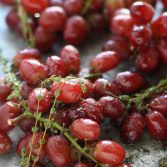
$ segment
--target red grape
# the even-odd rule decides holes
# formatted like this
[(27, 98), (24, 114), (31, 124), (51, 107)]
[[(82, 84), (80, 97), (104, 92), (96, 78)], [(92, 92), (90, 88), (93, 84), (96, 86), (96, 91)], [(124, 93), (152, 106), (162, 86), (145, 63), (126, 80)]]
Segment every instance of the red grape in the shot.
[(81, 86), (81, 85), (78, 80), (74, 79), (71, 80), (63, 81), (59, 83), (55, 81), (52, 85), (52, 90), (51, 90), (54, 95), (57, 96), (56, 94), (58, 94), (55, 92), (60, 91), (60, 95), (58, 95), (57, 100), (59, 100), (63, 102), (64, 103), (73, 103), (78, 101), (81, 97), (83, 93)]
[(35, 85), (39, 83), (42, 80), (46, 79), (48, 75), (47, 68), (46, 66), (37, 60), (33, 59), (26, 59), (22, 61), (19, 68), (19, 72), (22, 79), (27, 82), (31, 85)]
[(156, 49), (152, 47), (147, 47), (149, 48), (146, 48), (142, 50), (141, 50), (137, 56), (135, 63), (137, 68), (138, 68), (144, 72), (149, 72), (155, 69), (156, 69), (157, 65), (158, 67), (159, 57), (159, 53)]
[(39, 1), (33, 0), (21, 0), (21, 3), (26, 11), (31, 15), (35, 14), (36, 13), (41, 13), (47, 6), (48, 8), (49, 3), (48, 0), (37, 0)]
[(62, 59), (62, 60), (67, 68), (69, 73), (78, 73), (80, 69), (80, 54), (78, 50), (74, 46), (70, 45), (67, 45), (61, 49), (61, 51), (60, 55)]
[(113, 33), (120, 36), (124, 36), (122, 37), (127, 36), (125, 37), (129, 36), (130, 33), (133, 27), (134, 23), (134, 21), (131, 15), (125, 14), (127, 15), (121, 14), (116, 14), (118, 15), (113, 15), (115, 16), (111, 18), (110, 23), (110, 28)]
[(106, 41), (106, 42), (103, 46), (103, 51), (114, 51), (120, 54), (121, 59), (125, 59), (129, 58), (129, 57), (131, 54), (130, 45), (127, 39), (122, 37), (112, 37), (110, 40)]
[(140, 141), (141, 138), (144, 130), (144, 118), (141, 114), (137, 113), (133, 113), (125, 117), (125, 119), (123, 121), (121, 135), (122, 140), (126, 143), (129, 144)]
[(84, 140), (95, 140), (99, 137), (100, 133), (100, 128), (99, 124), (92, 120), (88, 119), (80, 118), (82, 119), (78, 119), (73, 122), (71, 126), (71, 130), (73, 135), (79, 139)]
[(59, 135), (51, 137), (50, 137), (47, 142), (46, 149), (48, 157), (51, 161), (53, 164), (54, 165), (58, 167), (64, 167), (70, 164), (71, 160), (71, 153), (70, 146), (68, 142), (63, 136)]
[(11, 119), (16, 117), (20, 112), (18, 108), (13, 102), (9, 101), (7, 102), (0, 107), (0, 129), (6, 132), (11, 130), (15, 127), (13, 125), (9, 125), (8, 123), (8, 119)]
[(118, 88), (122, 91), (120, 92), (127, 93), (131, 93), (135, 92), (139, 90), (143, 87), (143, 79), (139, 73), (128, 71), (124, 71), (126, 72), (120, 72), (116, 75), (115, 80), (115, 84), (117, 84)]
[(167, 20), (167, 12), (164, 12), (164, 13), (160, 15), (157, 19), (153, 21), (151, 25), (153, 33), (153, 36), (157, 38), (163, 37), (167, 37), (167, 28), (166, 24)]
[(121, 146), (117, 143), (113, 141), (107, 140), (103, 140), (105, 141), (101, 141), (96, 144), (96, 147), (94, 153), (94, 157), (99, 161), (102, 163), (107, 164), (113, 165), (114, 166), (122, 164), (124, 160), (125, 156), (125, 152), (122, 146)]
[(35, 125), (36, 120), (32, 118), (25, 118), (27, 119), (23, 119), (20, 123), (19, 121), (19, 127), (26, 133), (31, 133), (32, 131), (32, 129)]
[(152, 32), (149, 26), (134, 26), (130, 34), (129, 40), (130, 38), (130, 43), (135, 47), (142, 48), (148, 45), (149, 44), (152, 37)]
[(76, 15), (71, 17), (67, 20), (67, 21), (64, 31), (64, 38), (66, 42), (70, 44), (77, 45), (81, 44), (85, 39), (87, 35), (88, 31), (87, 23), (86, 22), (83, 17)]
[(28, 48), (24, 49), (20, 51), (17, 53), (16, 54), (13, 59), (13, 63), (15, 67), (19, 67), (19, 66), (22, 61), (22, 60), (26, 59), (30, 59), (28, 58), (32, 59), (36, 59), (39, 60), (40, 58), (40, 54), (38, 50), (33, 48)]
[[(38, 133), (34, 133), (33, 143), (32, 140), (33, 134), (29, 134), (22, 138), (17, 145), (17, 146), (16, 150), (19, 155), (21, 155), (23, 149), (25, 149), (27, 154), (31, 153), (30, 152), (31, 149), (32, 155), (37, 156), (37, 153), (39, 158), (41, 160), (43, 160), (45, 158), (46, 152), (46, 146), (47, 136), (45, 136), (44, 141), (45, 139), (45, 144), (42, 144), (41, 149), (40, 148), (40, 144), (41, 145), (39, 141), (40, 141), (41, 138), (42, 140), (43, 133), (39, 132)], [(41, 150), (40, 151), (38, 150), (40, 149)], [(38, 153), (39, 152), (39, 155)]]
[(84, 116), (82, 117), (89, 119), (91, 119), (97, 122), (100, 122), (102, 120), (103, 116), (102, 108), (100, 104), (95, 100), (93, 98), (89, 98), (87, 99), (83, 99), (85, 100), (81, 101), (79, 111), (84, 113)]
[(12, 141), (11, 140), (6, 133), (0, 130), (0, 147), (1, 145), (0, 150), (0, 154), (4, 154), (8, 153), (12, 146)]
[(60, 76), (64, 77), (67, 76), (68, 73), (66, 65), (63, 60), (63, 59), (57, 56), (50, 56), (52, 57), (48, 57), (46, 61), (46, 64), (49, 70), (49, 74), (50, 76), (53, 75)]
[(35, 86), (31, 86), (29, 85), (25, 82), (24, 81), (21, 88), (21, 92), (20, 92), (23, 98), (26, 100), (28, 99), (30, 93), (33, 91), (34, 87)]
[(144, 2), (142, 2), (138, 1), (140, 2), (134, 2), (130, 8), (130, 11), (132, 16), (138, 24), (145, 24), (151, 22), (151, 21), (153, 17), (155, 12), (153, 7), (148, 3)]
[(146, 115), (146, 126), (150, 134), (151, 134), (154, 139), (159, 140), (166, 140), (167, 138), (167, 121), (163, 115), (160, 113), (155, 111), (153, 112), (152, 112)]
[(162, 95), (157, 97), (156, 97), (152, 99), (149, 103), (149, 108), (154, 111), (157, 111), (163, 114), (166, 114), (167, 112), (167, 95)]
[(41, 27), (38, 27), (36, 30), (34, 35), (35, 39), (35, 44), (36, 48), (40, 49), (42, 51), (46, 51), (52, 48), (52, 47), (56, 40), (56, 37), (54, 33), (48, 32)]
[(64, 8), (67, 13), (67, 14), (71, 15), (80, 14), (83, 8), (84, 4), (84, 0), (65, 0), (64, 3)]
[(104, 4), (104, 0), (91, 0), (91, 4), (89, 10), (91, 10), (89, 11), (93, 13), (100, 12), (102, 9)]
[(0, 81), (0, 102), (2, 105), (5, 101), (6, 103), (7, 98), (10, 94), (12, 91), (12, 84), (6, 81), (4, 77), (3, 79), (1, 76)]
[(47, 112), (49, 109), (51, 105), (51, 100), (50, 93), (46, 90), (48, 89), (42, 88), (37, 88), (33, 90), (30, 94), (28, 100), (28, 106), (31, 112)]
[(93, 87), (93, 92), (95, 96), (99, 98), (107, 95), (113, 95), (111, 94), (118, 95), (120, 94), (120, 92), (117, 86), (114, 82), (111, 82), (106, 79), (102, 78), (101, 78), (99, 79), (98, 79), (94, 82)]
[(100, 105), (101, 104), (104, 115), (104, 116), (108, 117), (112, 119), (116, 119), (120, 117), (123, 114), (125, 107), (122, 101), (117, 98), (116, 98), (109, 96), (106, 96), (102, 97), (99, 101)]
[(54, 7), (49, 7), (45, 9), (42, 13), (39, 21), (42, 28), (46, 30), (47, 31), (55, 32), (58, 31), (62, 31), (65, 25), (65, 24), (67, 17), (65, 12), (63, 8), (58, 6), (52, 6)]
[(91, 67), (92, 67), (94, 72), (106, 72), (114, 68), (119, 64), (120, 60), (120, 55), (117, 53), (113, 51), (105, 51), (103, 52), (102, 52), (98, 54), (92, 59), (91, 63)]
[(157, 44), (157, 48), (160, 53), (160, 59), (161, 59), (163, 63), (167, 64), (167, 38), (162, 38), (158, 40), (156, 44)]

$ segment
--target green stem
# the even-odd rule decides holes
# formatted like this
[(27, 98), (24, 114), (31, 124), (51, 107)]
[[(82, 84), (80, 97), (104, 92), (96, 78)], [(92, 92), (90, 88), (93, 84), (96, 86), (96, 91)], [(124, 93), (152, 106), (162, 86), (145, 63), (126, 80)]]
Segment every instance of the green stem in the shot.
[[(52, 122), (52, 128), (60, 131), (71, 143), (73, 145), (86, 157), (90, 159), (90, 160), (96, 164), (98, 164), (98, 166), (103, 167), (105, 167), (105, 165), (101, 164), (99, 164), (97, 160), (90, 155), (90, 154), (85, 151), (85, 149), (80, 146), (73, 137), (74, 136), (69, 135), (71, 134), (67, 132), (69, 131), (63, 127), (56, 122), (54, 122), (56, 121)], [(47, 118), (39, 117), (38, 118), (33, 115), (32, 113), (28, 112), (27, 112), (23, 114), (24, 116), (25, 118), (25, 116), (37, 119), (39, 121), (45, 124), (46, 123), (48, 123), (48, 119)]]
[(82, 77), (82, 78), (89, 79), (97, 78), (102, 76), (102, 73), (97, 73), (93, 74), (87, 74)]
[(162, 80), (161, 80), (158, 84), (147, 89), (144, 92), (138, 93), (133, 96), (124, 95), (119, 97), (121, 100), (128, 102), (127, 107), (128, 110), (131, 106), (132, 105), (134, 104), (137, 108), (138, 109), (140, 110), (143, 109), (143, 105), (144, 101), (149, 99), (155, 95), (167, 89), (167, 78)]
[(83, 8), (81, 12), (81, 15), (83, 15), (87, 13), (91, 5), (92, 0), (85, 0), (85, 3)]

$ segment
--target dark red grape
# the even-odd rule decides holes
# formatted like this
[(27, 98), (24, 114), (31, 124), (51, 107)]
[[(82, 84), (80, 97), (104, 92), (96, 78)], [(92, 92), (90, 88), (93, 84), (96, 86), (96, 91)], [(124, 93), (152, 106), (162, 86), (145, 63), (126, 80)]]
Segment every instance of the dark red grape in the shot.
[(156, 44), (157, 44), (157, 48), (160, 54), (160, 58), (163, 63), (167, 64), (167, 38), (162, 38), (158, 40)]
[(149, 44), (152, 37), (152, 32), (149, 26), (134, 26), (130, 34), (130, 35), (129, 39), (131, 44), (135, 47), (140, 48), (142, 48), (148, 45)]
[(99, 79), (98, 79), (94, 82), (93, 87), (93, 91), (94, 95), (98, 98), (108, 95), (113, 95), (111, 94), (118, 95), (120, 94), (120, 91), (115, 83), (111, 81), (109, 81), (106, 79), (101, 78)]
[(152, 99), (149, 103), (149, 108), (154, 111), (157, 111), (163, 114), (166, 114), (167, 112), (167, 95), (160, 95), (162, 96), (158, 96)]
[(130, 144), (140, 141), (141, 138), (143, 134), (145, 122), (144, 123), (144, 118), (141, 114), (137, 113), (133, 113), (125, 117), (125, 119), (123, 121), (121, 135), (121, 137), (124, 142), (124, 143), (129, 144)]
[(0, 147), (1, 145), (0, 150), (0, 154), (5, 154), (9, 152), (12, 146), (12, 141), (11, 140), (6, 133), (0, 130)]
[(123, 113), (125, 109), (125, 107), (122, 101), (117, 98), (116, 98), (109, 96), (106, 96), (102, 97), (99, 101), (100, 105), (101, 104), (104, 115), (105, 116), (115, 120), (116, 119), (120, 117)]
[(80, 14), (84, 6), (84, 0), (65, 0), (64, 3), (64, 8), (67, 13), (67, 14), (71, 15)]
[(148, 3), (144, 2), (140, 2), (141, 1), (137, 2), (134, 2), (130, 8), (130, 11), (132, 16), (138, 24), (143, 24), (150, 23), (153, 17), (155, 12), (153, 7)]
[(167, 121), (164, 116), (160, 113), (156, 111), (152, 112), (146, 115), (146, 126), (149, 132), (152, 136), (154, 139), (159, 140), (166, 140), (167, 138)]
[(121, 58), (121, 59), (125, 59), (129, 58), (131, 54), (130, 45), (127, 39), (122, 37), (112, 37), (110, 40), (106, 41), (106, 42), (103, 46), (103, 50), (106, 51), (114, 51), (120, 54)]
[(25, 100), (27, 100), (31, 92), (33, 91), (34, 87), (34, 86), (29, 85), (25, 82), (24, 81), (21, 88), (21, 92), (20, 92), (22, 96)]
[(20, 123), (19, 121), (19, 127), (26, 133), (31, 133), (32, 131), (32, 129), (35, 125), (36, 120), (32, 118), (25, 118), (27, 119), (23, 119)]
[(40, 49), (42, 51), (46, 51), (52, 48), (52, 47), (56, 40), (56, 37), (54, 33), (50, 32), (48, 32), (41, 27), (38, 27), (36, 30), (34, 35), (35, 39), (35, 44), (36, 48)]
[(154, 48), (153, 47), (150, 47), (146, 48), (140, 51), (136, 58), (135, 64), (137, 68), (138, 68), (142, 71), (145, 72), (149, 72), (155, 69), (156, 69), (156, 68), (158, 65), (160, 55), (158, 51)]
[(2, 104), (7, 101), (7, 97), (11, 94), (12, 90), (12, 84), (6, 81), (6, 79), (1, 77), (0, 80), (0, 103)]
[(128, 71), (124, 71), (126, 72), (120, 72), (116, 75), (115, 79), (115, 83), (121, 91), (121, 92), (126, 93), (131, 93), (135, 92), (139, 90), (143, 87), (143, 79), (139, 73)]
[(166, 24), (167, 20), (167, 12), (164, 12), (164, 13), (160, 15), (157, 19), (153, 21), (151, 25), (153, 33), (153, 36), (157, 38), (166, 37), (167, 37), (167, 28)]

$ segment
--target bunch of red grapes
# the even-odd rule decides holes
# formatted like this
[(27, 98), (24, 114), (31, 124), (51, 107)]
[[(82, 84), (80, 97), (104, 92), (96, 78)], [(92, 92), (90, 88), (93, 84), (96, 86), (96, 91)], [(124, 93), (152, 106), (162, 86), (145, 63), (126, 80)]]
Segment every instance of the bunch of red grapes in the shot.
[[(126, 157), (124, 148), (118, 143), (111, 139), (101, 140), (102, 123), (108, 117), (120, 130), (120, 137), (125, 144), (131, 144), (141, 141), (145, 128), (154, 139), (162, 141), (167, 140), (167, 94), (166, 87), (155, 90), (153, 95), (148, 94), (149, 99), (143, 101), (143, 108), (139, 110), (135, 103), (127, 108), (128, 98), (146, 87), (146, 81), (140, 72), (150, 72), (156, 69), (160, 62), (167, 64), (167, 12), (162, 13), (158, 18), (154, 19), (155, 11), (153, 6), (157, 3), (153, 0), (133, 2), (135, 0), (94, 0), (90, 1), (78, 0), (40, 0), (36, 1), (28, 0), (20, 0), (20, 4), (28, 14), (28, 24), (29, 24), (35, 39), (35, 48), (27, 48), (18, 52), (13, 59), (13, 66), (17, 72), (17, 76), (21, 81), (21, 86), (17, 92), (17, 96), (13, 94), (13, 90), (18, 86), (4, 78), (0, 80), (0, 101), (1, 105), (0, 110), (0, 154), (5, 154), (12, 148), (12, 142), (7, 133), (15, 127), (14, 122), (25, 132), (25, 136), (18, 142), (16, 149), (17, 153), (26, 161), (28, 157), (28, 167), (44, 167), (46, 157), (55, 167), (92, 167), (96, 166), (121, 167), (131, 167), (131, 165), (125, 165), (124, 161)], [(109, 29), (113, 32), (112, 37), (104, 44), (102, 52), (98, 53), (90, 62), (89, 71), (86, 75), (82, 73), (80, 55), (80, 53), (74, 45), (80, 45), (86, 40), (88, 35), (93, 31), (98, 32), (108, 31)], [(111, 81), (99, 76), (103, 73), (107, 72), (118, 66), (121, 61), (131, 57), (134, 58), (136, 67), (141, 71), (139, 72), (126, 71), (118, 73)], [(6, 21), (9, 27), (14, 31), (23, 36), (23, 32), (20, 17), (12, 0), (0, 0), (7, 4), (13, 4), (13, 7), (6, 17)], [(61, 49), (59, 56), (54, 55), (47, 57), (46, 61), (41, 60), (41, 52), (45, 52), (51, 49), (55, 45), (56, 39), (59, 35), (63, 36), (64, 41), (68, 44)], [(46, 125), (40, 126), (41, 120), (46, 120), (55, 122), (58, 129), (54, 131), (50, 128), (45, 129)], [(22, 117), (26, 109), (35, 116)], [(32, 156), (23, 158), (23, 153)], [(167, 1), (163, 0), (163, 4), (167, 7)], [(41, 144), (41, 138), (45, 141)], [(39, 120), (37, 119), (40, 112)]]

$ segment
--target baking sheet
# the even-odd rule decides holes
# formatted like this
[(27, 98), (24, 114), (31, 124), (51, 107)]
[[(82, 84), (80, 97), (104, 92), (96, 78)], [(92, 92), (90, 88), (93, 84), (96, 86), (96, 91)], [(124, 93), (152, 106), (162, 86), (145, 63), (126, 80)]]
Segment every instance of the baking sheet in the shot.
[[(139, 143), (132, 145), (126, 145), (122, 144), (119, 138), (119, 135), (118, 130), (113, 127), (111, 122), (107, 121), (105, 124), (105, 129), (103, 133), (106, 131), (108, 139), (113, 139), (121, 143), (125, 148), (127, 152), (127, 159), (129, 163), (133, 164), (134, 167), (158, 167), (157, 163), (159, 159), (167, 155), (167, 142), (158, 142), (154, 140), (146, 133), (144, 135), (142, 139)], [(22, 49), (26, 46), (22, 40), (16, 35), (8, 29), (6, 25), (4, 20), (7, 13), (9, 9), (8, 7), (1, 5), (0, 8), (0, 49), (3, 49), (3, 55), (5, 55), (10, 61), (12, 58), (18, 50)], [(101, 48), (104, 42), (108, 37), (108, 35), (103, 35), (103, 37), (99, 35), (95, 35), (92, 39), (89, 39), (80, 49), (82, 56), (82, 66), (84, 67), (88, 64), (91, 57), (95, 55), (102, 50), (101, 49)], [(11, 132), (9, 134), (14, 143), (13, 150), (11, 153), (1, 156), (0, 157), (0, 167), (16, 167), (18, 163), (18, 158), (16, 154), (14, 152), (14, 147), (15, 147), (18, 140), (23, 134), (19, 128), (16, 128)], [(116, 70), (112, 70), (108, 75), (105, 76), (109, 77), (112, 77), (119, 71), (127, 70), (133, 68), (130, 64), (122, 63)], [(160, 69), (156, 74), (158, 79), (158, 75), (159, 77), (166, 76), (166, 74), (163, 74)], [(152, 80), (153, 75), (155, 79), (155, 74), (151, 74), (148, 80)]]

